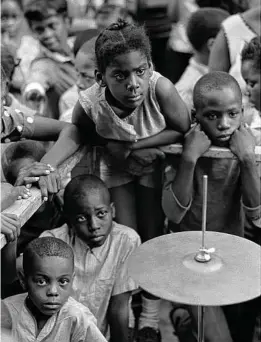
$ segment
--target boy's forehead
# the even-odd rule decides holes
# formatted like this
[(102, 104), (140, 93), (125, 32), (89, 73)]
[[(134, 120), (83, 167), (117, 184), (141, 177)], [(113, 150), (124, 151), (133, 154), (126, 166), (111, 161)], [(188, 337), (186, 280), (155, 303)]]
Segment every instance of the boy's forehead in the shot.
[(204, 108), (209, 106), (224, 105), (226, 106), (231, 105), (241, 106), (242, 102), (242, 101), (241, 97), (239, 93), (235, 88), (227, 86), (219, 89), (212, 89), (207, 91), (201, 92), (200, 105), (201, 109), (205, 109)]
[(68, 258), (57, 256), (45, 256), (41, 257), (36, 254), (34, 254), (31, 265), (31, 275), (42, 273), (50, 276), (62, 274), (69, 274), (73, 273), (73, 269), (74, 267), (72, 258)]
[(108, 191), (104, 189), (92, 189), (94, 190), (83, 191), (77, 196), (73, 198), (72, 199), (72, 208), (76, 209), (82, 209), (86, 208), (87, 209), (90, 207), (95, 207), (99, 208), (105, 206), (106, 207), (110, 205), (110, 200)]

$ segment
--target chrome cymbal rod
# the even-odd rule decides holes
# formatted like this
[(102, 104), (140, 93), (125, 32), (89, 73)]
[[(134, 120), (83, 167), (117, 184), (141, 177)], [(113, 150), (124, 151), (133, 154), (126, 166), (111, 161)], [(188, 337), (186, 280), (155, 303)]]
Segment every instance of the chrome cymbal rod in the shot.
[(206, 227), (207, 207), (207, 199), (208, 181), (208, 177), (209, 176), (205, 175), (203, 177), (203, 196), (202, 215), (202, 241), (201, 246), (198, 253), (196, 254), (195, 259), (196, 261), (201, 262), (206, 262), (210, 261), (211, 257), (210, 258), (210, 253), (213, 252), (212, 249), (208, 250), (205, 246), (205, 237)]

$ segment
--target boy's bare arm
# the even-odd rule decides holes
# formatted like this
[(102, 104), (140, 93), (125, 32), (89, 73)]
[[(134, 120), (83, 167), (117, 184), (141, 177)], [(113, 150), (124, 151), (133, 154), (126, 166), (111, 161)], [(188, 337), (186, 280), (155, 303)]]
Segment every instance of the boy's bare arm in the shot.
[(111, 336), (111, 342), (117, 342), (119, 341), (124, 342), (128, 342), (128, 336), (129, 314), (129, 304), (130, 292), (126, 292), (121, 294), (117, 295), (111, 297), (110, 304), (108, 310), (108, 317), (110, 326)]
[(206, 152), (210, 146), (211, 142), (203, 131), (201, 131), (199, 126), (195, 126), (188, 134), (185, 139), (184, 148), (177, 171), (173, 181), (164, 186), (162, 203), (163, 209), (167, 217), (172, 221), (176, 223), (180, 223), (190, 206), (192, 198), (194, 173), (198, 158)]

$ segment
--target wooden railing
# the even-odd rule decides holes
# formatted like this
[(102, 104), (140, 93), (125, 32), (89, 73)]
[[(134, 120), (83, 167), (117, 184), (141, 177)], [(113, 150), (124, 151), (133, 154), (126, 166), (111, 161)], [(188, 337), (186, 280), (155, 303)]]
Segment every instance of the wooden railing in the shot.
[[(13, 214), (20, 220), (22, 227), (29, 219), (39, 208), (43, 203), (41, 193), (39, 189), (34, 186), (31, 190), (31, 197), (27, 199), (18, 200), (12, 205), (3, 212)], [(73, 156), (64, 162), (59, 168), (59, 172), (62, 178), (68, 174), (87, 152), (87, 148), (82, 148)], [(219, 158), (236, 159), (236, 157), (230, 150), (225, 148), (211, 147), (204, 155), (204, 157), (213, 158)], [(177, 154), (177, 155), (182, 153), (182, 144), (177, 144), (161, 147), (161, 150), (168, 154)], [(257, 146), (255, 149), (256, 159), (258, 163), (261, 163), (261, 146)], [(2, 233), (0, 236), (0, 248), (3, 248), (5, 246), (6, 242), (5, 236)]]

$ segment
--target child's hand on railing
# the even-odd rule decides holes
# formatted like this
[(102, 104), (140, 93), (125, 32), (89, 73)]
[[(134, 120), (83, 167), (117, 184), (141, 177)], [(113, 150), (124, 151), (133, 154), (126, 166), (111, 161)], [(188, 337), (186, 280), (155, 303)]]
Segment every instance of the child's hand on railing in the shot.
[(55, 194), (60, 191), (61, 187), (61, 178), (58, 172), (50, 165), (39, 162), (35, 162), (31, 164), (20, 169), (15, 185), (19, 185), (24, 184), (29, 188), (33, 183), (37, 183), (40, 189), (42, 194), (43, 200), (47, 201), (49, 196)]
[(11, 242), (16, 240), (20, 234), (20, 230), (21, 226), (20, 220), (14, 215), (2, 212), (1, 215), (1, 233), (5, 235), (7, 242)]

